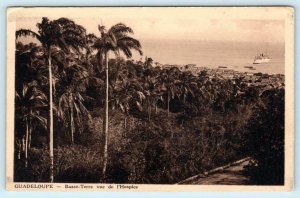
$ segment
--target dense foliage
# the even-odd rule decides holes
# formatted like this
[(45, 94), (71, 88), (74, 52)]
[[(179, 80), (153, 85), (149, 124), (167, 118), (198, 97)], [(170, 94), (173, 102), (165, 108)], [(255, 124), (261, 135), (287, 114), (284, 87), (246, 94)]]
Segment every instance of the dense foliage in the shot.
[(284, 185), (284, 179), (283, 177), (284, 173), (284, 90), (268, 90), (263, 93), (261, 97), (264, 102), (258, 106), (256, 113), (249, 121), (247, 128), (248, 130), (247, 139), (249, 147), (248, 148), (250, 154), (254, 157), (255, 161), (247, 167), (248, 169), (248, 173), (251, 177), (251, 182), (257, 184), (270, 185), (274, 184), (279, 185)]
[[(120, 23), (107, 30), (99, 25), (100, 37), (86, 33), (83, 27), (78, 26), (79, 31), (71, 35), (70, 41), (75, 38), (84, 38), (78, 43), (81, 49), (66, 45), (60, 45), (60, 40), (55, 37), (52, 44), (40, 45), (34, 43), (24, 44), (20, 41), (16, 43), (15, 152), (15, 181), (49, 181), (49, 114), (49, 64), (53, 73), (52, 81), (53, 91), (54, 154), (54, 182), (86, 182), (145, 183), (174, 183), (199, 173), (247, 156), (253, 157), (254, 165), (247, 168), (254, 182), (261, 184), (281, 184), (283, 180), (284, 144), (284, 88), (267, 88), (247, 83), (241, 75), (228, 79), (210, 75), (205, 71), (195, 74), (188, 71), (180, 71), (177, 67), (168, 68), (154, 67), (152, 58), (146, 58), (145, 62), (122, 58), (121, 50), (127, 58), (132, 56), (130, 49), (134, 49), (141, 53), (139, 41), (124, 36), (123, 32), (134, 33), (131, 29)], [(108, 138), (107, 153), (107, 172), (103, 171), (104, 154), (102, 146)], [(106, 91), (108, 91), (108, 105), (109, 117), (104, 118)], [(68, 22), (65, 29), (73, 32), (74, 22)], [(27, 36), (33, 33), (19, 30), (17, 36)], [(102, 124), (106, 118), (108, 122), (108, 137)], [(112, 58), (108, 58), (109, 51), (117, 52)], [(108, 78), (105, 71), (105, 63), (108, 67)], [(117, 32), (121, 30), (116, 37), (110, 32)], [(43, 25), (50, 23), (45, 17)], [(58, 19), (62, 23), (69, 19)], [(106, 82), (108, 79), (108, 89), (106, 90)], [(50, 56), (52, 63), (48, 64)], [(69, 38), (67, 34), (64, 38)]]

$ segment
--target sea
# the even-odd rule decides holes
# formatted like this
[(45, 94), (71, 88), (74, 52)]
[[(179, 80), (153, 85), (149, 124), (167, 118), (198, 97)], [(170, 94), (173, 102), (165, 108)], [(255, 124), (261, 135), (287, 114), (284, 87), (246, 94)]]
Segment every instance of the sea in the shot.
[[(154, 62), (158, 62), (162, 64), (177, 64), (179, 65), (194, 64), (198, 67), (217, 68), (220, 66), (225, 67), (228, 69), (243, 72), (259, 72), (271, 74), (284, 74), (285, 66), (285, 47), (284, 43), (246, 42), (220, 41), (196, 41), (190, 40), (146, 39), (141, 41), (144, 56), (151, 57)], [(262, 52), (271, 58), (270, 62), (265, 64), (253, 64), (254, 57)], [(249, 66), (252, 66), (254, 69), (250, 71)]]
[[(197, 67), (218, 68), (219, 66), (226, 67), (226, 69), (244, 72), (258, 72), (272, 74), (285, 74), (285, 43), (259, 42), (246, 42), (224, 41), (213, 41), (191, 40), (159, 39), (147, 39), (139, 39), (142, 45), (143, 57), (142, 59), (146, 57), (151, 57), (154, 62), (158, 62), (162, 64), (179, 65), (196, 64)], [(271, 58), (270, 62), (265, 64), (253, 64), (254, 57), (262, 53), (267, 55)], [(133, 53), (133, 59), (138, 60), (141, 58), (137, 53)], [(34, 41), (28, 37), (21, 41), (27, 43)], [(248, 66), (252, 66), (255, 70), (249, 70)]]

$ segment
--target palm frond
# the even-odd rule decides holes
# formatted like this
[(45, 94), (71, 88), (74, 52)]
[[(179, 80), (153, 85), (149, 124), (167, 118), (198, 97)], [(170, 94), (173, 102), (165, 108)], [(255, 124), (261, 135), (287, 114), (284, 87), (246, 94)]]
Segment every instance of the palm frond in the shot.
[(132, 33), (132, 34), (134, 33), (132, 29), (124, 24), (123, 23), (119, 23), (114, 25), (109, 29), (109, 32), (112, 32), (113, 34), (128, 33)]
[(39, 122), (40, 125), (45, 129), (47, 129), (47, 119), (42, 116), (38, 114), (34, 113), (35, 114), (31, 114), (31, 118), (34, 119)]
[(21, 30), (17, 30), (16, 33), (16, 38), (18, 38), (22, 36), (26, 37), (28, 36), (32, 36), (30, 37), (37, 38), (41, 43), (41, 36), (33, 31), (29, 29), (19, 29)]
[(101, 34), (104, 34), (106, 30), (105, 26), (102, 25), (98, 25), (98, 29)]
[[(128, 50), (133, 49), (139, 52), (140, 55), (144, 54), (143, 53), (141, 49), (141, 45), (139, 41), (131, 37), (125, 36), (126, 37), (122, 37), (118, 39), (118, 46), (124, 53), (128, 58), (132, 56), (127, 53)], [(126, 51), (125, 48), (128, 48)]]

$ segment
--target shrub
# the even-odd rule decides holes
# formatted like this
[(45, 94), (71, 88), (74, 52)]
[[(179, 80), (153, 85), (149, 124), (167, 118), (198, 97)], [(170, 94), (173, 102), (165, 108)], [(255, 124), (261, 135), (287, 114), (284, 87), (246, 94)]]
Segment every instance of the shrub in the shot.
[[(87, 183), (92, 182), (99, 182), (100, 178), (100, 161), (101, 163), (100, 153), (95, 151), (91, 148), (84, 147), (79, 145), (71, 145), (69, 146), (59, 147), (55, 149), (54, 170), (54, 174), (55, 182), (83, 182)], [(15, 167), (15, 181), (30, 182), (49, 182), (49, 165), (50, 167), (49, 151), (47, 148), (39, 149), (33, 148), (30, 153), (28, 163), (29, 161), (28, 168), (25, 168), (22, 160), (18, 160)]]
[(76, 145), (69, 146), (59, 147), (57, 151), (57, 157), (55, 175), (56, 173), (56, 182), (83, 182), (87, 183), (92, 182), (100, 182), (100, 167), (99, 169), (101, 163), (100, 152), (94, 150), (94, 149)]

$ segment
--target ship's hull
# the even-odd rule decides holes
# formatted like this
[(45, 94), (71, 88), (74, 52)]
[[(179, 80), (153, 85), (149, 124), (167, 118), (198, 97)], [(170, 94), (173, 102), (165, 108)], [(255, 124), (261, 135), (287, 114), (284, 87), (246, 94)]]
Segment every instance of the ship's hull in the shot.
[(264, 58), (262, 59), (258, 59), (254, 60), (253, 64), (260, 64), (267, 63), (271, 60), (268, 58)]

